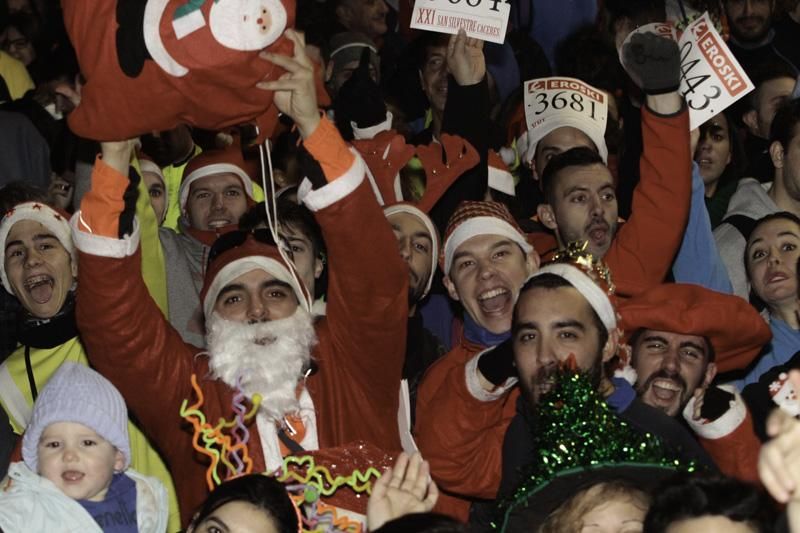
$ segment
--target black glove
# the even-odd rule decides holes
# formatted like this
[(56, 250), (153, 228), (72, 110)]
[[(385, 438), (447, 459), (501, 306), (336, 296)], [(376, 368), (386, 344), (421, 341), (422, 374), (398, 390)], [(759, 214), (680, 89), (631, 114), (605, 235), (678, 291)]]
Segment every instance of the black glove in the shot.
[(642, 89), (646, 94), (663, 94), (677, 90), (680, 83), (680, 54), (678, 46), (674, 40), (651, 33), (637, 33), (632, 36), (630, 40), (623, 48), (623, 57), (626, 69), (633, 79)]
[(500, 386), (504, 384), (508, 378), (516, 376), (517, 372), (514, 362), (512, 340), (508, 339), (491, 350), (483, 354), (478, 361), (478, 368), (485, 379), (496, 386)]
[(383, 122), (386, 117), (386, 106), (379, 87), (375, 81), (371, 78), (369, 70), (370, 62), (370, 49), (364, 46), (359, 65), (348, 80), (341, 87), (333, 103), (336, 125), (347, 141), (352, 139), (352, 129), (349, 122), (354, 121), (359, 128), (367, 128)]

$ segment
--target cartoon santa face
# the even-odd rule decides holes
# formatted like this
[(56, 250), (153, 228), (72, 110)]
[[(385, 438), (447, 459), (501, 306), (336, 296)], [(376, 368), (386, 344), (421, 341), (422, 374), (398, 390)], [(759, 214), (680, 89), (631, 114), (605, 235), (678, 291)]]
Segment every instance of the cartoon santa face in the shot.
[(264, 49), (278, 39), (286, 28), (287, 20), (287, 14), (285, 8), (279, 0), (218, 0), (211, 7), (209, 17), (209, 23), (212, 35), (221, 45), (235, 50), (250, 51)]

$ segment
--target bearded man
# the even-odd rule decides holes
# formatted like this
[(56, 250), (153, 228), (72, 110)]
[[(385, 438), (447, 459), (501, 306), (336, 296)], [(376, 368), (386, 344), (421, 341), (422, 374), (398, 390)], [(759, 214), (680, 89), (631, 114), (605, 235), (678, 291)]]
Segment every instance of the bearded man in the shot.
[(295, 57), (267, 56), (290, 74), (278, 81), (261, 84), (266, 89), (275, 91), (275, 103), (296, 122), (306, 150), (318, 164), (309, 169), (298, 197), (315, 213), (327, 245), (330, 269), (327, 316), (314, 323), (304, 304), (309, 294), (279, 249), (260, 240), (261, 234), (231, 233), (220, 238), (211, 249), (200, 300), (206, 319), (207, 352), (186, 343), (155, 307), (139, 275), (138, 224), (125, 224), (123, 194), (128, 185), (129, 143), (107, 143), (94, 172), (92, 189), (72, 223), (81, 263), (78, 320), (94, 366), (117, 386), (151, 438), (164, 454), (178, 483), (184, 522), (206, 495), (205, 466), (192, 450), (192, 435), (183, 431), (179, 413), (182, 401), (192, 398), (191, 377), (196, 376), (204, 397), (203, 411), (207, 420), (231, 419), (233, 398), (240, 390), (250, 398), (258, 392), (263, 398), (246, 445), (255, 473), (280, 467), (283, 456), (297, 452), (339, 446), (360, 439), (386, 450), (400, 450), (396, 413), (405, 346), (408, 275), (397, 252), (396, 241), (366, 180), (363, 162), (348, 149), (332, 124), (319, 115), (314, 92), (312, 64), (303, 51), (303, 40), (291, 30), (286, 33), (295, 43)]

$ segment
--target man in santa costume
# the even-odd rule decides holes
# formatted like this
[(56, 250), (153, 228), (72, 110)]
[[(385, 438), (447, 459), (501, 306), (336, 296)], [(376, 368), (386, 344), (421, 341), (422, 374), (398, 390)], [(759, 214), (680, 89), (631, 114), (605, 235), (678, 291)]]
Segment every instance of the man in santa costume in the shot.
[[(509, 338), (513, 311), (519, 290), (526, 279), (538, 269), (539, 257), (505, 206), (495, 202), (463, 202), (452, 216), (446, 232), (439, 258), (440, 266), (445, 274), (444, 283), (451, 298), (461, 303), (464, 310), (464, 322), (463, 333), (449, 352), (429, 369), (420, 383), (417, 400), (416, 433), (417, 442), (425, 455), (433, 453), (432, 474), (442, 488), (458, 493), (460, 484), (445, 473), (439, 479), (438, 462), (442, 435), (438, 416), (443, 395), (450, 396), (453, 392), (450, 380), (462, 382), (479, 396), (484, 388), (491, 389), (492, 385), (486, 382), (477, 366), (477, 354)], [(443, 493), (439, 506), (456, 516), (466, 520), (468, 501), (451, 498)], [(458, 446), (448, 437), (448, 450)], [(457, 394), (452, 401), (460, 401)]]
[(740, 298), (689, 284), (663, 284), (621, 304), (622, 327), (626, 331), (631, 349), (631, 364), (636, 373), (634, 385), (638, 396), (643, 402), (672, 416), (682, 416), (726, 474), (757, 482), (758, 476), (756, 465), (760, 446), (753, 429), (753, 422), (742, 398), (732, 385), (713, 386), (712, 382), (717, 374), (747, 368), (772, 336), (766, 322), (750, 304)]
[[(593, 264), (591, 257), (578, 256), (546, 265), (525, 282), (513, 304), (513, 325), (501, 344), (470, 356), (466, 364), (451, 367), (448, 373), (437, 372), (447, 361), (432, 367), (423, 383), (419, 404), (418, 443), (430, 463), (432, 475), (442, 489), (458, 494), (464, 502), (509, 497), (519, 481), (519, 471), (536, 453), (532, 448), (530, 424), (534, 421), (539, 398), (548, 391), (554, 371), (563, 364), (569, 364), (589, 375), (599, 391), (616, 413), (639, 431), (658, 435), (668, 447), (680, 449), (684, 457), (711, 466), (711, 462), (689, 433), (672, 419), (637, 400), (631, 386), (608, 371), (617, 354), (620, 337), (612, 298), (613, 290), (608, 268), (601, 264)], [(473, 506), (472, 520), (482, 525), (491, 515), (491, 507)], [(450, 512), (463, 512), (464, 504), (441, 509)], [(429, 377), (437, 379), (437, 390), (428, 389)], [(423, 415), (423, 400), (429, 408)]]
[(207, 421), (232, 416), (231, 400), (239, 389), (250, 399), (256, 393), (264, 397), (246, 444), (256, 472), (280, 467), (284, 455), (302, 450), (324, 449), (361, 439), (385, 450), (400, 450), (397, 425), (398, 393), (404, 354), (408, 275), (397, 252), (396, 242), (365, 178), (363, 162), (347, 148), (332, 124), (320, 116), (314, 94), (313, 69), (300, 36), (290, 29), (286, 34), (295, 46), (294, 57), (264, 56), (291, 74), (262, 86), (275, 92), (275, 104), (295, 121), (308, 154), (316, 161), (298, 195), (322, 226), (330, 263), (327, 315), (315, 323), (303, 304), (309, 295), (277, 248), (245, 233), (229, 233), (213, 247), (201, 295), (206, 322), (207, 352), (185, 343), (153, 305), (140, 278), (137, 223), (121, 223), (122, 195), (127, 186), (129, 143), (106, 144), (95, 169), (92, 188), (72, 222), (76, 246), (80, 252), (82, 287), (78, 307), (78, 320), (94, 366), (119, 388), (133, 412), (165, 455), (178, 484), (184, 521), (206, 495), (205, 465), (192, 450), (192, 435), (182, 429), (178, 412), (182, 401), (192, 396), (190, 377), (196, 375), (205, 400), (203, 407)]

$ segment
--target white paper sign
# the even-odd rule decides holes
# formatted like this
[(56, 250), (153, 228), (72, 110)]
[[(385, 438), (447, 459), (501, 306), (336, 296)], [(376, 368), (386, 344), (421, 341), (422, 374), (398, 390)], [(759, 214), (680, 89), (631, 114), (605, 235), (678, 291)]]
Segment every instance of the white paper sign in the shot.
[(505, 38), (510, 11), (509, 0), (416, 0), (412, 13), (411, 28), (454, 34), (458, 33), (459, 29), (463, 28), (469, 37), (502, 44)]
[(686, 101), (690, 112), (690, 128), (694, 129), (733, 104), (752, 90), (754, 86), (715, 28), (712, 20), (706, 11), (701, 17), (690, 23), (677, 40), (675, 30), (669, 31), (666, 24), (650, 24), (639, 28), (626, 38), (626, 44), (634, 33), (650, 31), (676, 39), (680, 48), (681, 75), (679, 92)]
[(606, 128), (608, 109), (608, 99), (606, 94), (578, 79), (563, 77), (551, 77), (532, 80), (525, 82), (524, 98), (526, 119), (530, 142), (535, 142), (551, 130), (553, 125), (575, 127), (585, 132), (594, 129), (602, 139)]

